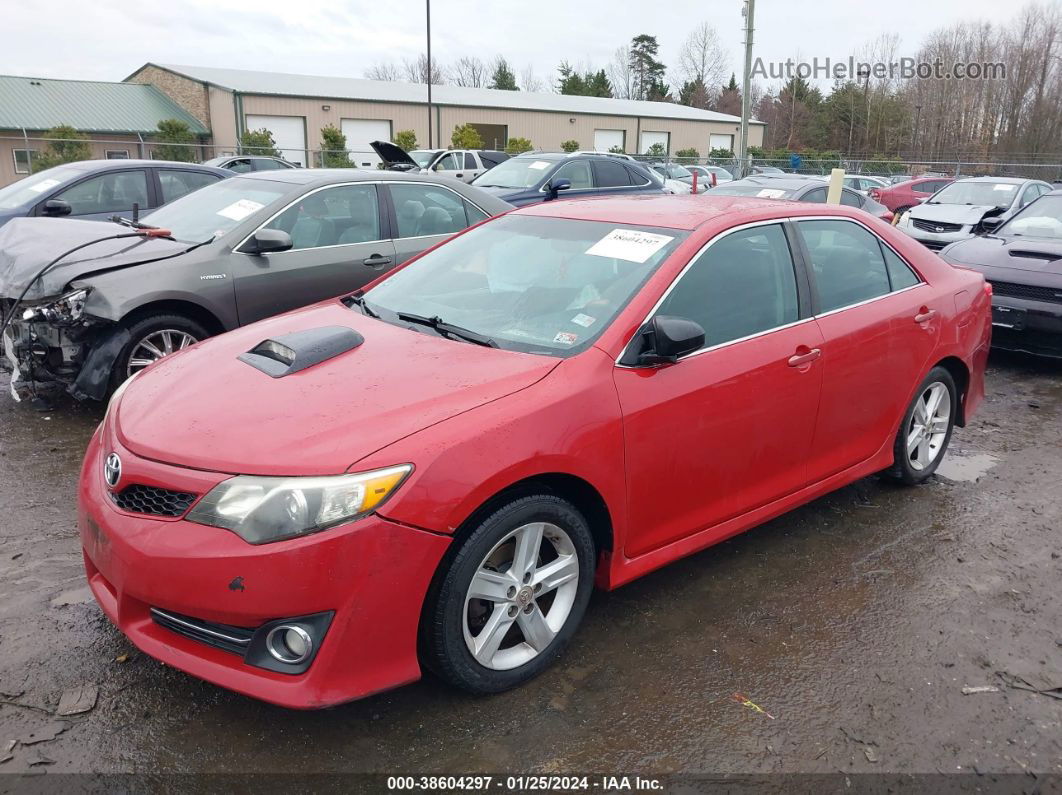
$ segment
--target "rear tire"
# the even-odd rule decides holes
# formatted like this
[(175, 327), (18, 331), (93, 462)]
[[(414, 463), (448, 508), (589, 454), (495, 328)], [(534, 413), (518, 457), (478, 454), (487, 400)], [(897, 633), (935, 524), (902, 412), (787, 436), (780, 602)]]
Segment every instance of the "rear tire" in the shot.
[(894, 441), (894, 464), (885, 474), (890, 478), (908, 485), (916, 485), (923, 482), (933, 475), (947, 451), (959, 407), (957, 387), (949, 371), (939, 366), (933, 368), (923, 381), (906, 411)]
[(583, 617), (592, 590), (595, 564), (595, 547), (586, 519), (568, 502), (554, 495), (538, 494), (514, 499), (484, 519), (462, 543), (454, 556), (449, 559), (428, 596), (423, 627), (424, 664), (450, 684), (476, 694), (497, 693), (525, 683), (551, 665), (564, 650)]
[(185, 316), (171, 313), (144, 316), (125, 325), (131, 336), (117, 357), (111, 371), (111, 388), (115, 389), (131, 375), (168, 354), (187, 347), (210, 336), (209, 332), (198, 322)]

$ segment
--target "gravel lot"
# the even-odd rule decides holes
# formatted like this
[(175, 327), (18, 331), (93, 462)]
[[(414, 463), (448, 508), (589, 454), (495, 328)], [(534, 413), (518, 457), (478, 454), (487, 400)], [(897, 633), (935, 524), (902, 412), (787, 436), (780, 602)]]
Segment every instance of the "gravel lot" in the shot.
[[(740, 773), (794, 772), (1005, 773), (1062, 774), (1062, 700), (1041, 691), (1062, 686), (1062, 364), (994, 354), (988, 378), (988, 399), (970, 426), (957, 431), (940, 475), (918, 489), (905, 489), (868, 478), (711, 550), (700, 553), (610, 594), (597, 594), (570, 653), (547, 674), (521, 689), (490, 698), (470, 698), (430, 679), (365, 701), (315, 713), (288, 712), (194, 680), (137, 652), (99, 612), (84, 583), (73, 501), (81, 454), (101, 411), (69, 404), (44, 415), (7, 399), (7, 375), (0, 379), (0, 772), (373, 772)], [(56, 716), (64, 691), (98, 692), (94, 707), (78, 716)], [(739, 693), (771, 715), (738, 702)], [(964, 695), (963, 688), (998, 688)]]

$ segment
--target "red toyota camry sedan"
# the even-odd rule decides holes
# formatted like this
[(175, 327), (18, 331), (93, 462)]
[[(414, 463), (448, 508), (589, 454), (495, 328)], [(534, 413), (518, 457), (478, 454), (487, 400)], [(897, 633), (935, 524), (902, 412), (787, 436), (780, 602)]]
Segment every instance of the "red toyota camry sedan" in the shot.
[(948, 265), (916, 242), (857, 209), (709, 195), (570, 200), (523, 208), (469, 229), (358, 292), (236, 330), (160, 360), (120, 388), (89, 445), (80, 481), (79, 520), (89, 584), (104, 612), (142, 651), (197, 677), (276, 704), (304, 709), (332, 705), (416, 680), (424, 667), (477, 694), (500, 691), (533, 677), (557, 659), (578, 628), (594, 586), (609, 590), (856, 480), (880, 472), (912, 485), (930, 477), (944, 456), (954, 426), (963, 424), (980, 403), (990, 335), (990, 291), (980, 273)]

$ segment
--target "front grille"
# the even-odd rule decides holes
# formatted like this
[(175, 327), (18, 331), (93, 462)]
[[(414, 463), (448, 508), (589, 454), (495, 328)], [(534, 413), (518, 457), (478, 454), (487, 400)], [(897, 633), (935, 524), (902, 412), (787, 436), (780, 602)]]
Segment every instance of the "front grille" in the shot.
[(1026, 285), (1006, 282), (992, 281), (993, 295), (1055, 303), (1062, 303), (1062, 288), (1054, 288)]
[(138, 484), (134, 484), (127, 487), (117, 494), (112, 494), (112, 499), (119, 508), (128, 512), (158, 516), (177, 517), (182, 516), (196, 499), (197, 495), (190, 493), (175, 491)]
[(210, 622), (151, 607), (150, 612), (153, 620), (162, 627), (190, 638), (224, 650), (243, 655), (254, 633), (255, 630)]
[(949, 233), (962, 231), (963, 226), (960, 224), (929, 221), (918, 219), (912, 219), (912, 223), (915, 228), (925, 231), (936, 233)]
[(924, 241), (920, 241), (925, 247), (931, 250), (938, 251), (942, 249), (947, 244), (942, 242)]

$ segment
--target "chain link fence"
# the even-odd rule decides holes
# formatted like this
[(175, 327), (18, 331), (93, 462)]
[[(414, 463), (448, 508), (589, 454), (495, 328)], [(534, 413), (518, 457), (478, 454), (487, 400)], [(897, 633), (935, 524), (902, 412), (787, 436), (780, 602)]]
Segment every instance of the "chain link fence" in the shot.
[[(107, 139), (54, 139), (28, 136), (0, 135), (0, 184), (6, 184), (59, 162), (87, 159), (148, 159), (202, 163), (221, 156), (258, 155), (278, 156), (300, 167), (360, 168), (370, 169), (379, 168), (379, 158), (371, 149), (335, 150), (304, 148), (259, 149), (238, 144), (174, 143), (146, 139), (139, 135), (117, 136)], [(1038, 155), (980, 160), (973, 159), (865, 158), (843, 156), (831, 159), (751, 158), (752, 167), (776, 168), (788, 173), (827, 175), (835, 168), (842, 168), (848, 173), (887, 177), (936, 175), (956, 177), (983, 176), (1003, 176), (1041, 179), (1050, 182), (1062, 182), (1062, 155)], [(708, 157), (686, 158), (640, 154), (631, 156), (640, 161), (721, 166), (737, 176), (743, 171), (737, 157), (712, 158)]]

